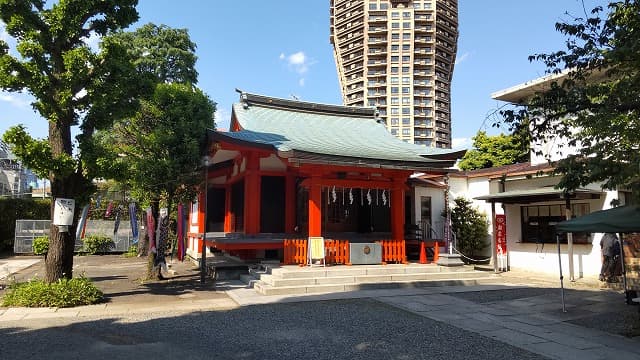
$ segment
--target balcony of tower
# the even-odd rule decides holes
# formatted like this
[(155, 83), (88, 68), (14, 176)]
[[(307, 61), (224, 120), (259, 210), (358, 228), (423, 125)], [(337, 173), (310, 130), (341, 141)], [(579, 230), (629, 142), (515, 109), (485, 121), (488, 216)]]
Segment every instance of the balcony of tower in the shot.
[(386, 25), (388, 18), (386, 15), (371, 15), (371, 13), (368, 17), (368, 22), (371, 24), (383, 23)]
[(364, 47), (362, 43), (356, 43), (352, 45), (354, 46), (349, 47), (350, 44), (346, 43), (348, 44), (343, 44), (338, 46), (340, 57), (344, 58), (345, 57), (353, 53), (363, 52)]

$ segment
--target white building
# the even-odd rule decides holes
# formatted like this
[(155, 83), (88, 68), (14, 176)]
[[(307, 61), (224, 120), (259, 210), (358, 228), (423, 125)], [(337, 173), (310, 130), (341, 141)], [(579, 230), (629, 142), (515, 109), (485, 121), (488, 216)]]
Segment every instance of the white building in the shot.
[(28, 169), (22, 166), (22, 165), (9, 150), (6, 144), (0, 141), (0, 196), (21, 196), (30, 193), (31, 184), (37, 182), (37, 177)]

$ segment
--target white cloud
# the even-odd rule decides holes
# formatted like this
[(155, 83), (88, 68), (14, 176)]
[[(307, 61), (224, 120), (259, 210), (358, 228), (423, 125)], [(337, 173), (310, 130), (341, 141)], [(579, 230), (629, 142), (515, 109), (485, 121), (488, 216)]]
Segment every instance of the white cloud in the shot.
[(296, 72), (296, 73), (301, 74), (308, 72), (310, 66), (316, 63), (311, 59), (302, 51), (297, 52), (289, 55), (286, 55), (283, 53), (280, 54), (279, 59), (287, 62), (288, 66)]
[(302, 88), (305, 84), (305, 80), (304, 78), (300, 78), (299, 80), (299, 84)]
[(218, 106), (215, 113), (215, 117), (216, 129), (220, 130), (227, 131), (229, 130), (231, 117), (231, 112), (227, 109), (219, 107)]
[(452, 148), (455, 149), (460, 149), (469, 148), (471, 145), (471, 139), (469, 138), (453, 138), (452, 141)]
[(4, 92), (0, 92), (0, 101), (6, 102), (14, 106), (21, 108), (25, 108), (29, 107), (30, 103), (30, 102), (16, 95)]
[(459, 56), (458, 56), (455, 62), (455, 65), (457, 65), (463, 62), (468, 59), (470, 55), (469, 52), (467, 52), (463, 54)]

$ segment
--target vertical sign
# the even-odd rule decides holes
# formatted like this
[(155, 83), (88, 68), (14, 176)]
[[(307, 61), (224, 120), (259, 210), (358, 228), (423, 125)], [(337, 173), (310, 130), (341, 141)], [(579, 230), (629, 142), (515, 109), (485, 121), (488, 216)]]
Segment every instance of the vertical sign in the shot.
[(497, 255), (498, 267), (501, 270), (507, 270), (507, 252), (506, 229), (506, 215), (502, 214), (496, 214), (495, 217), (495, 225), (496, 251)]
[(496, 245), (498, 254), (503, 253), (501, 254), (506, 254), (507, 250), (506, 235), (506, 215), (502, 214), (495, 215), (496, 219), (495, 229), (496, 233)]

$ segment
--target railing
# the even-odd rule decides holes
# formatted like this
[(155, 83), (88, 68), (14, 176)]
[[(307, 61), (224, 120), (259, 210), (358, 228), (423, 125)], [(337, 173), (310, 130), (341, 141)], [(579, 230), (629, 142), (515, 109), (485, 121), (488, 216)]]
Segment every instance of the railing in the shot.
[[(307, 239), (284, 239), (284, 265), (301, 265), (306, 264), (308, 247)], [(349, 240), (342, 240), (324, 239), (325, 255), (325, 262), (328, 264), (348, 264), (350, 259), (349, 254)]]
[(381, 240), (376, 242), (380, 243), (382, 248), (382, 261), (386, 263), (388, 262), (403, 263), (407, 263), (406, 251), (406, 247), (405, 240)]
[(339, 240), (325, 239), (325, 262), (331, 264), (347, 264), (350, 262), (349, 251), (349, 240)]
[(307, 258), (307, 239), (284, 239), (284, 265), (306, 264)]

